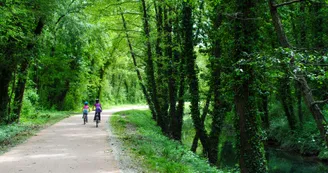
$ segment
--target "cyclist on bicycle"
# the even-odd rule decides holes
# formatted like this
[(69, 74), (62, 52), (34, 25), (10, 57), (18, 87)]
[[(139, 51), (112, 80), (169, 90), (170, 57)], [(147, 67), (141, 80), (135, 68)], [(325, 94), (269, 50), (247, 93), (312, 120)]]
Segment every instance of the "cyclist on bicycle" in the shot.
[(99, 122), (101, 120), (101, 116), (102, 108), (100, 102), (99, 104), (99, 99), (96, 99), (96, 103), (94, 104), (93, 109), (93, 111), (95, 107), (95, 113), (94, 120), (95, 122), (97, 114), (99, 115)]
[(83, 108), (82, 109), (83, 114), (82, 117), (83, 120), (84, 116), (86, 116), (86, 122), (88, 122), (87, 116), (88, 114), (89, 111), (90, 113), (90, 109), (88, 105), (88, 104), (87, 100), (84, 104)]

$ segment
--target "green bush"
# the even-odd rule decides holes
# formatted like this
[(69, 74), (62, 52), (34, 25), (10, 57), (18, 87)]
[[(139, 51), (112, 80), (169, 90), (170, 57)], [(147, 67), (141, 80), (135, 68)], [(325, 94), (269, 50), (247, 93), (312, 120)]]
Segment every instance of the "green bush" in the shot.
[(326, 148), (322, 150), (321, 150), (318, 156), (321, 160), (328, 160), (328, 149)]
[(285, 149), (290, 150), (298, 151), (302, 154), (309, 155), (315, 155), (321, 150), (322, 144), (322, 140), (316, 126), (315, 122), (309, 116), (304, 122), (302, 130), (301, 128), (300, 128), (295, 131), (291, 131), (288, 125), (287, 120), (285, 117), (280, 116), (275, 118), (271, 121), (270, 130), (269, 128), (268, 135), (269, 139), (273, 139), (279, 142), (280, 146)]
[[(35, 105), (33, 105), (28, 94), (26, 95), (24, 95), (22, 108), (21, 112), (21, 116), (26, 117), (32, 119), (38, 118), (37, 117), (37, 115)], [(36, 103), (35, 100), (32, 99), (34, 103)]]

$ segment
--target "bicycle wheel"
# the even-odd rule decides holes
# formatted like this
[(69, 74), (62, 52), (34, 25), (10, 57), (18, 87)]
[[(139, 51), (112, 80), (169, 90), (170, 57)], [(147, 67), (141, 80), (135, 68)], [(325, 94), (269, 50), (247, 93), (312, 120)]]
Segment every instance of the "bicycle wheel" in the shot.
[(87, 122), (87, 114), (84, 114), (83, 118), (84, 120), (84, 126)]
[(99, 121), (99, 113), (97, 113), (96, 118), (96, 127), (98, 127)]

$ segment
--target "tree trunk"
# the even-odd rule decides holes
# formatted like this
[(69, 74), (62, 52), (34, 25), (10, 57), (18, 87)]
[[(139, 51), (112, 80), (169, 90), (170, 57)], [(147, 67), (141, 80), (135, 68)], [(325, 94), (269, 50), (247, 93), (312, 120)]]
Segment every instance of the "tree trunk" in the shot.
[(275, 28), (278, 39), (281, 46), (285, 48), (290, 47), (291, 47), (289, 43), (286, 35), (281, 23), (280, 17), (277, 10), (277, 7), (273, 6), (275, 5), (275, 0), (269, 0), (270, 14), (271, 12), (272, 21)]
[[(172, 135), (175, 140), (181, 141), (183, 120), (184, 109), (184, 105), (185, 101), (184, 102), (185, 86), (185, 79), (184, 74), (182, 74), (180, 77), (179, 86), (178, 101), (178, 105), (177, 105), (175, 117), (172, 118), (171, 126), (175, 128), (170, 131), (172, 131)], [(182, 66), (184, 66), (183, 63)], [(181, 72), (183, 73), (185, 72)]]
[[(218, 153), (219, 137), (221, 133), (223, 121), (228, 107), (224, 100), (222, 100), (221, 95), (220, 87), (221, 83), (221, 68), (220, 64), (221, 52), (221, 38), (219, 38), (217, 34), (213, 34), (212, 47), (212, 55), (214, 58), (211, 62), (211, 82), (210, 84), (213, 90), (214, 97), (213, 98), (213, 109), (212, 120), (211, 131), (209, 135), (209, 142), (211, 147), (208, 154), (209, 162), (215, 165), (218, 160)], [(219, 4), (217, 4), (214, 9), (214, 16), (212, 20), (214, 31), (218, 31), (222, 23), (223, 18), (222, 15), (222, 11)]]
[(128, 103), (134, 103), (131, 101), (130, 94), (129, 85), (127, 80), (125, 78), (124, 83), (126, 94), (126, 100), (130, 102)]
[(327, 122), (321, 110), (317, 104), (312, 104), (316, 101), (313, 98), (312, 91), (311, 89), (308, 85), (306, 80), (304, 76), (300, 75), (301, 76), (297, 76), (297, 80), (299, 83), (302, 89), (302, 91), (305, 103), (310, 111), (316, 123), (316, 124), (321, 136), (327, 145), (328, 145), (328, 140), (327, 131), (326, 133)]
[[(178, 95), (176, 99), (178, 102), (177, 107), (176, 105), (175, 117), (172, 117), (171, 126), (175, 129), (171, 129), (172, 134), (173, 138), (179, 141), (181, 141), (183, 120), (184, 111), (185, 97), (184, 99), (185, 91), (185, 74), (186, 76), (185, 67), (185, 59), (186, 59), (182, 54), (180, 49), (174, 49), (173, 54), (174, 58), (179, 66), (177, 68), (179, 69), (177, 70), (178, 82), (177, 90)], [(176, 47), (180, 47), (181, 44), (182, 46), (181, 40), (181, 36), (182, 32), (180, 23), (181, 17), (181, 15), (176, 15), (176, 16), (175, 20), (173, 29), (174, 27), (173, 34), (174, 32), (173, 38), (175, 41), (175, 45), (172, 46)]]
[(119, 98), (120, 94), (120, 92), (122, 85), (122, 81), (123, 83), (122, 76), (124, 75), (120, 74), (119, 74), (118, 78), (119, 82), (118, 87), (116, 93), (116, 98)]
[(324, 15), (320, 14), (323, 7), (323, 4), (327, 3), (321, 0), (321, 3), (315, 3), (311, 4), (310, 8), (312, 8), (314, 24), (313, 22), (313, 32), (312, 32), (314, 36), (313, 41), (314, 44), (313, 45), (315, 49), (320, 49), (318, 50), (325, 48), (324, 42), (323, 39), (324, 38), (323, 33), (324, 32), (322, 24), (325, 23), (326, 23), (327, 20), (322, 17)]
[(268, 96), (269, 95), (266, 94), (262, 95), (262, 103), (261, 107), (262, 105), (263, 115), (263, 123), (265, 128), (268, 129), (270, 128), (269, 114), (268, 103)]
[[(203, 107), (203, 112), (201, 117), (201, 121), (204, 125), (204, 122), (208, 113), (211, 99), (212, 97), (213, 91), (212, 86), (214, 85), (210, 85), (210, 88), (208, 92), (204, 108)], [(198, 146), (199, 137), (199, 134), (196, 132), (195, 136), (194, 136), (192, 145), (191, 150), (191, 152), (192, 150), (195, 154)]]
[[(234, 94), (235, 92), (234, 100), (238, 124), (237, 129), (239, 129), (238, 139), (239, 153), (239, 164), (241, 173), (262, 173), (267, 172), (266, 167), (266, 160), (264, 156), (264, 149), (260, 134), (260, 125), (259, 116), (257, 113), (255, 94), (257, 91), (255, 84), (255, 78), (253, 66), (249, 64), (238, 64), (235, 68), (242, 69), (243, 73), (241, 75), (235, 74), (234, 81)], [(257, 38), (259, 37), (259, 28), (257, 20), (246, 20), (255, 18), (259, 16), (258, 12), (255, 11), (260, 3), (257, 1), (243, 0), (235, 3), (236, 7), (235, 11), (241, 14), (239, 18), (234, 21), (234, 45), (233, 52), (234, 62), (237, 63), (241, 59), (245, 59), (246, 62), (251, 61), (253, 57), (248, 56), (255, 51), (258, 44)]]
[[(178, 135), (182, 132), (173, 132), (177, 130), (179, 130), (174, 127), (174, 125), (178, 125), (179, 121), (179, 117), (176, 116), (176, 108), (177, 94), (176, 77), (177, 73), (175, 65), (176, 63), (176, 56), (173, 56), (172, 45), (172, 26), (171, 11), (172, 11), (170, 7), (165, 7), (164, 10), (164, 18), (165, 24), (164, 28), (165, 38), (165, 54), (167, 58), (168, 72), (168, 87), (169, 107), (169, 112), (167, 120), (168, 124), (173, 128), (169, 127), (171, 137), (176, 140), (180, 140), (182, 135)], [(175, 124), (171, 124), (174, 120)], [(174, 134), (179, 134), (176, 136)]]
[(302, 107), (302, 89), (298, 84), (298, 82), (296, 82), (295, 85), (295, 89), (297, 101), (297, 112), (300, 123), (300, 126), (302, 129), (304, 121)]
[(27, 80), (28, 69), (29, 63), (27, 59), (25, 57), (23, 61), (21, 64), (20, 68), (18, 72), (18, 78), (17, 85), (15, 88), (15, 94), (14, 101), (15, 105), (13, 109), (13, 112), (15, 117), (12, 117), (12, 122), (18, 122), (19, 120), (22, 106), (24, 93)]
[[(284, 77), (278, 82), (280, 83), (279, 90), (280, 99), (283, 106), (284, 111), (287, 118), (288, 123), (291, 130), (296, 130), (297, 125), (297, 121), (294, 113), (292, 96), (291, 95), (291, 89), (289, 76), (286, 74), (289, 72), (285, 72), (285, 77)], [(287, 67), (282, 67), (285, 69), (287, 69)]]
[(159, 106), (157, 98), (157, 92), (156, 88), (157, 88), (155, 79), (155, 75), (153, 62), (151, 45), (150, 38), (150, 29), (148, 21), (149, 19), (147, 12), (147, 8), (146, 5), (145, 0), (141, 0), (142, 4), (143, 14), (143, 20), (144, 30), (146, 38), (147, 56), (147, 64), (146, 69), (147, 79), (147, 83), (148, 91), (150, 91), (150, 94), (155, 110), (154, 114), (152, 116), (155, 121), (158, 117), (157, 116), (157, 111), (160, 109)]
[(301, 47), (308, 47), (308, 45), (305, 46), (306, 42), (306, 25), (305, 18), (306, 20), (305, 11), (305, 5), (306, 4), (302, 3), (300, 5), (300, 12), (301, 14), (300, 19), (301, 23), (300, 30), (300, 43)]
[(208, 139), (204, 125), (201, 120), (199, 108), (199, 91), (198, 80), (195, 68), (196, 65), (195, 60), (196, 58), (193, 49), (193, 29), (192, 12), (192, 8), (188, 0), (188, 2), (184, 1), (183, 4), (183, 20), (184, 40), (184, 55), (186, 58), (186, 70), (189, 87), (189, 91), (191, 95), (191, 105), (190, 107), (191, 111), (191, 115), (195, 128), (197, 134), (198, 132), (200, 140), (203, 146), (205, 153), (208, 153), (209, 150)]
[(3, 123), (8, 123), (8, 121), (7, 121), (9, 118), (8, 111), (7, 107), (10, 100), (9, 101), (9, 96), (8, 89), (12, 76), (12, 71), (5, 67), (1, 69), (0, 77), (1, 81), (0, 90), (0, 124)]
[(101, 98), (102, 89), (103, 89), (102, 85), (103, 77), (104, 79), (105, 69), (103, 68), (101, 69), (100, 70), (100, 83), (98, 87), (97, 96), (96, 97), (101, 100), (101, 99), (100, 96)]
[[(168, 99), (168, 88), (167, 83), (168, 85), (167, 74), (167, 69), (164, 64), (165, 64), (165, 57), (163, 57), (163, 53), (161, 45), (162, 41), (163, 33), (163, 6), (164, 2), (162, 0), (154, 2), (156, 13), (157, 37), (156, 44), (156, 52), (157, 58), (156, 56), (157, 76), (156, 82), (157, 92), (157, 96), (158, 106), (156, 109), (158, 118), (157, 119), (157, 123), (162, 129), (165, 135), (169, 135), (169, 127), (167, 122), (168, 118), (168, 110), (169, 106)], [(156, 2), (158, 2), (158, 6), (157, 4)]]
[(133, 62), (137, 75), (139, 82), (139, 83), (141, 87), (146, 100), (152, 113), (156, 115), (156, 112), (154, 107), (147, 90), (144, 84), (143, 85), (143, 80), (140, 72), (138, 68), (136, 59), (135, 55), (130, 39), (127, 29), (126, 22), (123, 13), (121, 8), (121, 14), (123, 26), (125, 30), (126, 37), (128, 44), (128, 45)]
[[(280, 82), (281, 86), (280, 87), (280, 93), (281, 99), (285, 114), (289, 123), (289, 128), (290, 126), (291, 130), (295, 130), (296, 129), (296, 125), (295, 118), (293, 112), (293, 105), (289, 99), (290, 97), (290, 87), (288, 84), (289, 79), (287, 66), (286, 68), (284, 65), (283, 69), (285, 70), (285, 78), (283, 78)], [(274, 0), (269, 0), (270, 14), (271, 12), (272, 19), (277, 35), (280, 45), (284, 48), (291, 47), (289, 43), (281, 23), (280, 17), (277, 10), (279, 10), (274, 6), (276, 5)]]

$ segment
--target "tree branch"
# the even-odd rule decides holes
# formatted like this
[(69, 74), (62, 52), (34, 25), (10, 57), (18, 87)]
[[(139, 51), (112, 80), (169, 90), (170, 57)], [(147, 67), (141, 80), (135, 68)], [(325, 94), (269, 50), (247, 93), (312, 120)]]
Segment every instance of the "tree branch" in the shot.
[(328, 99), (325, 100), (317, 101), (312, 102), (311, 105), (319, 104), (328, 103)]
[(281, 7), (286, 5), (290, 5), (291, 4), (301, 2), (305, 0), (293, 0), (288, 2), (287, 2), (275, 5), (273, 6), (276, 8)]
[(128, 29), (124, 30), (126, 29), (120, 29), (110, 28), (105, 29), (111, 31), (124, 32), (132, 32), (141, 33), (142, 31), (135, 30), (131, 30), (130, 28), (130, 30)]

